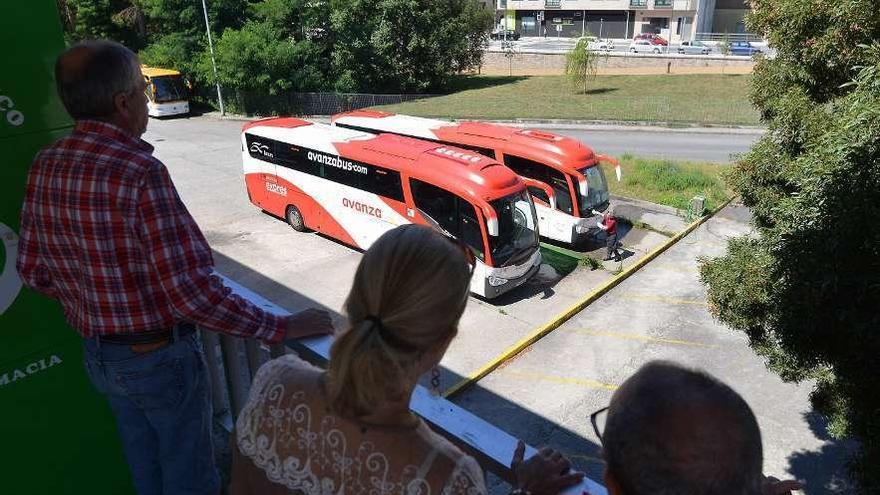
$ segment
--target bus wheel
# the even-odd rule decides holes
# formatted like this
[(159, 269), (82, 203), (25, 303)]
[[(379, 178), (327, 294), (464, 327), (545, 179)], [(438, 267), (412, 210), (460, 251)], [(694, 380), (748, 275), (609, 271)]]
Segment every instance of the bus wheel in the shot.
[(300, 211), (297, 207), (293, 205), (288, 205), (286, 212), (286, 217), (287, 221), (291, 227), (295, 230), (299, 232), (304, 232), (308, 231), (305, 225), (303, 216)]

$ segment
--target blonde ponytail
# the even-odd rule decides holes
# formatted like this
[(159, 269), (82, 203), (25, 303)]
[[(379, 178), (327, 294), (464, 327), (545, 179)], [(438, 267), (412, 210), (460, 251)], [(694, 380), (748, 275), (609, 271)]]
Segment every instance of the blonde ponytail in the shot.
[(413, 368), (425, 352), (454, 335), (467, 299), (470, 274), (465, 256), (457, 246), (432, 229), (416, 225), (406, 225), (385, 233), (367, 250), (358, 267), (346, 305), (350, 328), (337, 338), (331, 349), (327, 386), (330, 403), (340, 413), (356, 416), (367, 414), (376, 404), (389, 400), (399, 400), (407, 393)]

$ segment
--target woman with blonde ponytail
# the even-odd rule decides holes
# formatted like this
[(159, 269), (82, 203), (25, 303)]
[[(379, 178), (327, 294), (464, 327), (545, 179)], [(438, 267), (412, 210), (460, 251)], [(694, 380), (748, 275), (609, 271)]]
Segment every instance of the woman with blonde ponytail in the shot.
[[(230, 492), (234, 495), (303, 493), (312, 494), (486, 494), (483, 474), (475, 460), (434, 432), (408, 409), (411, 396), (420, 378), (438, 365), (455, 334), (467, 301), (474, 260), (469, 251), (438, 232), (422, 226), (406, 225), (385, 233), (366, 251), (359, 265), (345, 307), (350, 326), (334, 342), (327, 371), (318, 369), (290, 355), (269, 362), (258, 371), (249, 399), (237, 421)], [(563, 475), (569, 463), (549, 448), (524, 463), (520, 448), (513, 462), (520, 493), (553, 493), (583, 477), (579, 472)]]

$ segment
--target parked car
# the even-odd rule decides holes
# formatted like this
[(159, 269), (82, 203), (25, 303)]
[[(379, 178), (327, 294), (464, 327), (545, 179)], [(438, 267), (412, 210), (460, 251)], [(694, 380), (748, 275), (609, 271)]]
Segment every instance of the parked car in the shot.
[(711, 47), (699, 41), (683, 41), (677, 48), (678, 54), (699, 54), (706, 55), (711, 52)]
[(588, 36), (580, 38), (587, 41), (587, 47), (589, 50), (600, 51), (610, 51), (614, 49), (614, 44), (613, 40), (609, 39), (600, 39), (594, 36)]
[(653, 33), (642, 33), (635, 36), (632, 40), (648, 40), (652, 44), (660, 46), (668, 46), (668, 41), (663, 38), (657, 34)]
[(508, 29), (504, 30), (495, 30), (490, 34), (490, 38), (494, 40), (505, 40), (505, 31), (506, 33), (506, 40), (519, 40), (520, 36), (519, 33), (512, 29)]
[(649, 40), (643, 39), (638, 39), (640, 40), (635, 40), (630, 44), (629, 51), (633, 53), (649, 53), (660, 54), (662, 51), (662, 47), (657, 45), (652, 44)]
[(729, 43), (730, 50), (730, 54), (735, 55), (740, 55), (751, 56), (757, 53), (761, 53), (761, 50), (751, 45), (751, 43), (746, 41), (738, 41)]

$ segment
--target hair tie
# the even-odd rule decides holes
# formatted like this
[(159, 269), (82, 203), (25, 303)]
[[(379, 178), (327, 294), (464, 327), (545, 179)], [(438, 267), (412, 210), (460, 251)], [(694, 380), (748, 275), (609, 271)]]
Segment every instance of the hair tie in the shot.
[(378, 332), (379, 336), (388, 344), (392, 347), (404, 352), (417, 352), (419, 349), (411, 344), (404, 341), (389, 332), (378, 316), (368, 315), (363, 320), (372, 323), (373, 329)]

